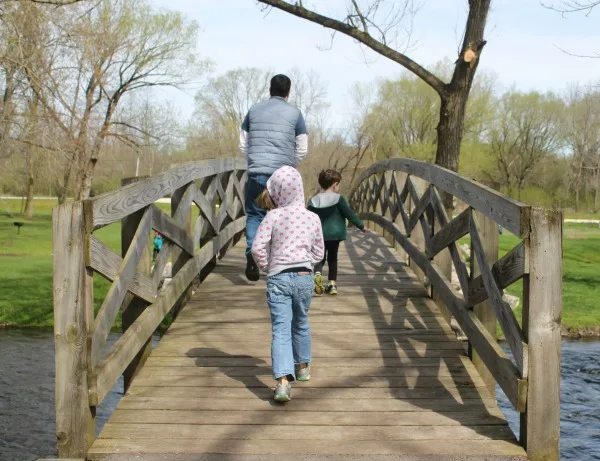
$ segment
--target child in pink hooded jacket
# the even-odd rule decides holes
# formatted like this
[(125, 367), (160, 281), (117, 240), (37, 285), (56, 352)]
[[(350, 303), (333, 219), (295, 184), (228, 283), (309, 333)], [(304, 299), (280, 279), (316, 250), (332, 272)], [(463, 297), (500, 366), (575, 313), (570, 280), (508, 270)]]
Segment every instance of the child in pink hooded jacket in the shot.
[(258, 202), (266, 208), (272, 208), (261, 223), (252, 246), (252, 255), (259, 269), (267, 273), (267, 302), (271, 312), (272, 328), (272, 346), (271, 350), (273, 374), (277, 384), (274, 395), (274, 400), (285, 402), (291, 399), (291, 380), (307, 381), (310, 379), (311, 345), (310, 327), (308, 321), (308, 313), (314, 288), (312, 273), (314, 265), (322, 260), (324, 253), (323, 236), (319, 217), (306, 209), (302, 180), (299, 172), (291, 166), (285, 166), (275, 171), (267, 182), (265, 193), (259, 197)]

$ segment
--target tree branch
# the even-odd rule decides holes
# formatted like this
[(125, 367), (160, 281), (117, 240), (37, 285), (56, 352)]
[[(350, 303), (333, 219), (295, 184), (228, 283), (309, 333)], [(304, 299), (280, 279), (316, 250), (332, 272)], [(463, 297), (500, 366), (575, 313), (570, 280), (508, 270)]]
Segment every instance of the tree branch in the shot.
[(415, 74), (435, 90), (442, 98), (446, 98), (447, 92), (446, 85), (443, 81), (407, 56), (395, 50), (375, 39), (369, 34), (341, 21), (325, 16), (303, 7), (301, 3), (293, 5), (283, 0), (257, 0), (259, 2), (281, 10), (303, 19), (305, 19), (333, 30), (338, 31), (355, 39), (380, 54), (398, 63)]

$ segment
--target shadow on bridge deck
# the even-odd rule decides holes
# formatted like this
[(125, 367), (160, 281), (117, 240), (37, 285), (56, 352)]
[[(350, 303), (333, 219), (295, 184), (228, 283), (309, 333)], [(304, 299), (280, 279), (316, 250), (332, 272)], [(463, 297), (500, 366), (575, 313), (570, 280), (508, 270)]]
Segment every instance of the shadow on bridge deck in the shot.
[[(314, 297), (310, 315), (313, 340), (313, 366), (311, 382), (293, 384), (292, 401), (282, 406), (271, 401), (273, 383), (270, 366), (270, 319), (265, 300), (265, 282), (250, 283), (243, 277), (244, 258), (242, 244), (232, 249), (201, 286), (157, 346), (88, 454), (93, 459), (119, 453), (110, 459), (163, 460), (195, 460), (380, 459), (458, 459), (462, 456), (474, 456), (491, 460), (525, 456), (495, 402), (451, 330), (410, 269), (405, 266), (391, 248), (375, 234), (352, 234), (340, 249), (339, 296)], [(399, 455), (436, 457), (412, 458)], [(147, 454), (139, 457), (127, 457), (134, 454)]]

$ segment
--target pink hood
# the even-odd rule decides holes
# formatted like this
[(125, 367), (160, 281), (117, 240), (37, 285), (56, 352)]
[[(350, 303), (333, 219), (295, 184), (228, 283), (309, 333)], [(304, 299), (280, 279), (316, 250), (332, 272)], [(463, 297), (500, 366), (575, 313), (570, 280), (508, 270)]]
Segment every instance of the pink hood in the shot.
[(299, 171), (290, 166), (284, 166), (275, 171), (269, 179), (266, 186), (271, 197), (277, 207), (299, 206), (304, 207), (305, 200), (302, 180)]

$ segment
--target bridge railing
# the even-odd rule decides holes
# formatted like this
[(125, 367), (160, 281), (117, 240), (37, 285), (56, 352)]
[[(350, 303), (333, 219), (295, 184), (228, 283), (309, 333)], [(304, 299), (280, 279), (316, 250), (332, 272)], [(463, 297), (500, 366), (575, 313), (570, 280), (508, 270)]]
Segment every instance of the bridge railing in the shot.
[[(59, 457), (84, 458), (95, 437), (95, 410), (120, 376), (124, 373), (126, 389), (151, 349), (151, 337), (164, 318), (188, 295), (193, 280), (242, 235), (245, 225), (243, 190), (246, 179), (244, 159), (215, 159), (182, 165), (165, 172), (81, 202), (68, 203), (55, 208), (53, 215), (53, 237), (56, 429)], [(121, 222), (121, 254), (116, 253), (94, 234), (99, 228)], [(98, 311), (94, 312), (94, 272), (112, 283)], [(165, 242), (151, 271), (149, 251), (153, 229), (161, 234)], [(111, 347), (107, 347), (107, 338), (121, 310), (124, 333)], [(157, 200), (167, 196), (171, 196), (171, 214), (167, 214), (154, 204)], [(170, 258), (173, 266), (171, 283), (161, 285), (162, 273)]]
[[(370, 222), (406, 255), (411, 266), (422, 279), (447, 318), (454, 317), (468, 338), (470, 355), (494, 396), (495, 382), (499, 384), (515, 409), (521, 413), (520, 440), (533, 460), (559, 460), (559, 444), (560, 328), (562, 304), (562, 212), (534, 208), (511, 199), (483, 185), (438, 166), (410, 159), (394, 158), (373, 165), (361, 175), (351, 195), (351, 203), (363, 219)], [(523, 286), (521, 323), (503, 297), (503, 289), (521, 279)], [(521, 241), (498, 260), (498, 225), (516, 235)], [(445, 192), (466, 204), (466, 208), (455, 218), (448, 216), (442, 201)], [(457, 241), (466, 235), (470, 237), (470, 268), (461, 257)], [(496, 320), (499, 324), (512, 354), (506, 355), (496, 340)], [(461, 290), (454, 289), (450, 280), (453, 265)]]

